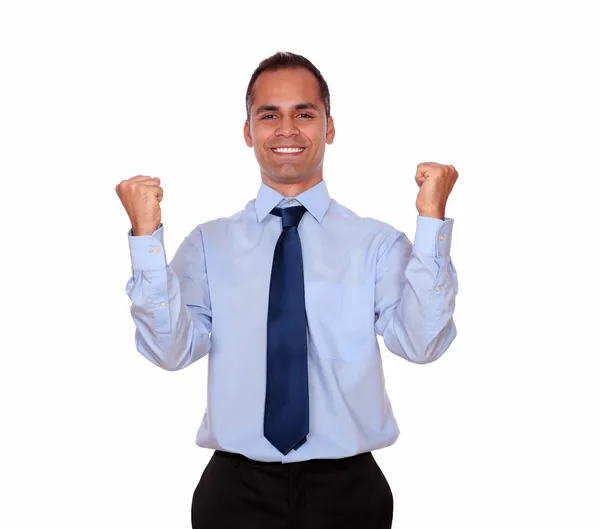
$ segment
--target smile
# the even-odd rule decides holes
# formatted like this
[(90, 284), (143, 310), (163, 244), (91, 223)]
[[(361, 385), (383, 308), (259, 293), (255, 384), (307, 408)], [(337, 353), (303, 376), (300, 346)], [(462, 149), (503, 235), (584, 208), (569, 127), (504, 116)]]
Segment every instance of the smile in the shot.
[(293, 155), (297, 155), (302, 153), (305, 149), (306, 148), (277, 148), (275, 149), (271, 149), (274, 153), (278, 154)]

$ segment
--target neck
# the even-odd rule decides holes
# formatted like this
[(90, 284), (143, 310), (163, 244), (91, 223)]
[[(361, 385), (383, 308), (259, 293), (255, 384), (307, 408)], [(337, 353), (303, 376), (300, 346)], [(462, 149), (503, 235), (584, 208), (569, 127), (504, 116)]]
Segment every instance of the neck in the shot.
[(264, 184), (275, 190), (285, 197), (295, 197), (299, 195), (303, 192), (313, 187), (322, 181), (323, 179), (322, 175), (316, 175), (305, 181), (294, 183), (284, 183), (275, 181), (262, 174), (261, 177)]

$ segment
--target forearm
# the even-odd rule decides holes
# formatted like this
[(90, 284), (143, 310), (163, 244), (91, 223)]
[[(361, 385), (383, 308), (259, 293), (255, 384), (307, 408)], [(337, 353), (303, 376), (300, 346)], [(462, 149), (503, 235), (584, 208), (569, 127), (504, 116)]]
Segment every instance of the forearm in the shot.
[(203, 314), (201, 307), (187, 306), (184, 297), (179, 279), (173, 268), (166, 263), (164, 248), (162, 236), (130, 236), (130, 245), (132, 261), (132, 275), (127, 284), (126, 290), (131, 302), (130, 311), (136, 327), (135, 342), (137, 350), (146, 358), (161, 368), (171, 371), (182, 369), (207, 354), (210, 349), (210, 314)]
[(194, 320), (190, 311), (183, 302), (178, 279), (170, 268), (166, 266), (165, 270), (135, 270), (127, 285), (127, 293), (131, 300), (130, 312), (136, 327), (135, 336), (136, 349), (146, 358), (161, 368), (171, 371), (182, 369), (207, 354), (210, 349), (210, 333), (200, 319)]
[(453, 219), (436, 219), (419, 217), (414, 246), (406, 237), (396, 240), (386, 255), (385, 266), (390, 270), (383, 278), (380, 290), (397, 291), (396, 306), (389, 306), (379, 327), (387, 348), (392, 352), (412, 362), (422, 364), (431, 362), (439, 358), (449, 347), (457, 333), (453, 318), (458, 287), (457, 275), (449, 253)]
[(390, 327), (384, 335), (386, 346), (393, 352), (412, 362), (422, 364), (436, 361), (449, 347), (457, 333), (453, 318), (457, 288), (457, 275), (450, 258), (425, 256), (413, 253), (406, 270), (406, 282), (403, 288), (401, 300), (393, 314)]

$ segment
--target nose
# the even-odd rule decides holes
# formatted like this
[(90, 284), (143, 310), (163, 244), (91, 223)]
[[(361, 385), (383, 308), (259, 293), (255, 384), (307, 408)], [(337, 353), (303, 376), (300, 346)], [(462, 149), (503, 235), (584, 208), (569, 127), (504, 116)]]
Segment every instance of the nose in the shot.
[(284, 115), (281, 119), (280, 123), (275, 132), (277, 136), (282, 136), (287, 137), (292, 135), (296, 135), (300, 132), (294, 122), (293, 117)]

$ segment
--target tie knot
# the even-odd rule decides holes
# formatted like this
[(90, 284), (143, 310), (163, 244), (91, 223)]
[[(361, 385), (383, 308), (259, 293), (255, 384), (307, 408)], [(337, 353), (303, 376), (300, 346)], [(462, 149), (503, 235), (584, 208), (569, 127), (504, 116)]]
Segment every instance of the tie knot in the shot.
[(299, 205), (301, 206), (297, 206), (286, 208), (275, 208), (270, 212), (274, 215), (282, 217), (282, 227), (284, 228), (293, 226), (296, 227), (298, 226), (301, 219), (306, 210), (305, 206)]

